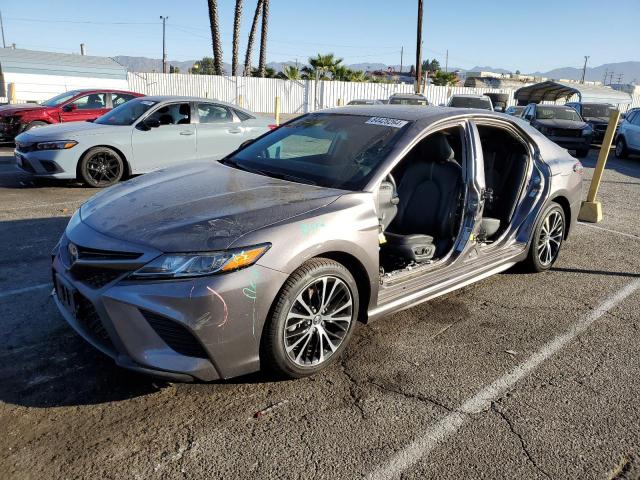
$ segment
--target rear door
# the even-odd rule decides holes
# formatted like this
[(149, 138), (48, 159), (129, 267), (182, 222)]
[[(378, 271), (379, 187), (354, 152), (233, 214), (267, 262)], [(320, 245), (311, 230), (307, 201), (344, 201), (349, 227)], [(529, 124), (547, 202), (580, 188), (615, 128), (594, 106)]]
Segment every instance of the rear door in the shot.
[(223, 105), (212, 102), (195, 102), (198, 121), (197, 127), (197, 158), (221, 158), (236, 149), (247, 137), (247, 130), (231, 108)]
[(110, 110), (107, 105), (107, 92), (97, 92), (79, 96), (61, 107), (60, 112), (60, 122), (82, 121), (93, 120)]
[[(192, 121), (191, 102), (175, 102), (173, 103), (165, 103), (157, 107), (134, 126), (132, 134), (132, 147), (134, 163), (134, 171), (139, 172), (145, 172), (171, 165), (191, 161), (196, 158), (196, 125)], [(158, 120), (161, 125), (153, 128), (146, 127), (144, 123), (145, 119)]]

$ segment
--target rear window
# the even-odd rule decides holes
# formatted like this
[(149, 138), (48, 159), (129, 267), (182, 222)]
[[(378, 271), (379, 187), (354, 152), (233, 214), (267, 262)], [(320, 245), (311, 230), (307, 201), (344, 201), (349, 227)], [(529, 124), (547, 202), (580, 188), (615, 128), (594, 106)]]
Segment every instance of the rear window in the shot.
[(286, 124), (261, 138), (222, 162), (269, 176), (334, 188), (358, 190), (363, 187), (409, 126), (410, 122), (393, 118), (352, 115), (322, 114), (318, 113), (305, 116)]
[(453, 96), (451, 100), (449, 106), (459, 108), (466, 108), (487, 109), (491, 109), (491, 103), (489, 99), (478, 98), (468, 97), (457, 97)]

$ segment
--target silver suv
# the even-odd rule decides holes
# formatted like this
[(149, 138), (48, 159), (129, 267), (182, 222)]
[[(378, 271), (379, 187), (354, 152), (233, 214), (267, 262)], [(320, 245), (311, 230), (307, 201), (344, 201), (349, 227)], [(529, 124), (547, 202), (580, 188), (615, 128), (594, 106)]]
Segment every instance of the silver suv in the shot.
[(620, 124), (616, 140), (615, 152), (616, 158), (627, 158), (629, 153), (633, 153), (640, 154), (640, 109), (634, 109), (626, 115), (624, 121)]

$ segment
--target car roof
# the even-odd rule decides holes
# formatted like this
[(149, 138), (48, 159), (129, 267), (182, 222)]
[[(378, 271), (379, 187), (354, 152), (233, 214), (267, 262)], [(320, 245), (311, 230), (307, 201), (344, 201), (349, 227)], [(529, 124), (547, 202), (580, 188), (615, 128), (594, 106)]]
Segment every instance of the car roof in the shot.
[(390, 98), (418, 98), (422, 99), (426, 98), (424, 95), (416, 93), (395, 93), (390, 96)]
[(153, 101), (158, 102), (167, 102), (178, 101), (193, 102), (214, 103), (224, 105), (231, 108), (249, 113), (253, 116), (255, 116), (254, 113), (246, 109), (230, 103), (216, 99), (199, 97), (191, 96), (182, 96), (160, 95), (155, 96), (149, 96), (141, 97), (141, 99)]
[(490, 100), (490, 98), (484, 95), (478, 94), (453, 94), (452, 97), (467, 98), (477, 98)]
[(323, 113), (391, 118), (409, 121), (422, 121), (429, 123), (437, 121), (443, 118), (455, 116), (466, 116), (476, 113), (483, 116), (492, 115), (501, 118), (505, 118), (505, 116), (485, 109), (465, 109), (446, 107), (414, 105), (404, 105), (383, 104), (379, 105), (350, 105), (322, 110), (317, 113)]

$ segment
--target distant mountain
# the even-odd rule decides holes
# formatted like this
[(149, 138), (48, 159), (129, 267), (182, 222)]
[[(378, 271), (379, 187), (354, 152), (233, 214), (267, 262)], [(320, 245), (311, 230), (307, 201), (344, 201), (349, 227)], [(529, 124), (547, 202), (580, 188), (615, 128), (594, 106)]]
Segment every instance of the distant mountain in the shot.
[[(629, 62), (612, 63), (604, 64), (597, 67), (588, 67), (586, 71), (585, 79), (589, 81), (603, 81), (606, 72), (607, 74), (607, 79), (606, 83), (629, 83), (631, 82), (640, 83), (640, 61), (627, 61)], [(567, 67), (554, 69), (546, 72), (535, 72), (534, 75), (544, 76), (550, 78), (580, 80), (582, 75), (582, 69), (578, 68)], [(617, 82), (620, 77), (621, 81)]]
[[(588, 67), (586, 73), (586, 80), (593, 81), (602, 81), (606, 72), (613, 73), (613, 77), (610, 81), (610, 75), (607, 76), (607, 82), (617, 83), (620, 77), (623, 84), (634, 81), (640, 84), (640, 61), (627, 61), (629, 62), (611, 63), (595, 67)], [(144, 57), (116, 56), (114, 60), (135, 72), (160, 72), (162, 68), (162, 60)], [(582, 68), (565, 67), (543, 72), (538, 71), (531, 74), (556, 79), (564, 79), (581, 80)], [(400, 69), (400, 65), (389, 65), (382, 63), (373, 62), (350, 64), (346, 66), (353, 70), (371, 71), (378, 70), (387, 70), (390, 66), (396, 71)], [(476, 66), (470, 69), (464, 69), (449, 67), (449, 71), (489, 71), (497, 73), (509, 73), (513, 71), (487, 66)], [(169, 61), (170, 65), (179, 68), (181, 72), (185, 73), (199, 60), (189, 60), (187, 61)], [(281, 72), (286, 65), (297, 65), (292, 61), (285, 62), (269, 62), (267, 66)], [(222, 63), (226, 73), (230, 73), (231, 65), (227, 63)], [(409, 71), (410, 65), (403, 65), (403, 71)], [(298, 63), (299, 68), (303, 67), (306, 63)]]

